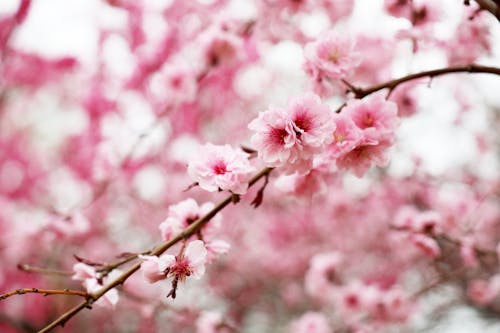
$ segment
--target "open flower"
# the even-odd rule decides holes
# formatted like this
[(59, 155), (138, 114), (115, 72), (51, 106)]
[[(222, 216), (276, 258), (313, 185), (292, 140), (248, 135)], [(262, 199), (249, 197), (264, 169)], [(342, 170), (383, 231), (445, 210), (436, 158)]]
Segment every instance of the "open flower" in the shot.
[(252, 145), (257, 149), (259, 157), (270, 167), (284, 167), (284, 171), (291, 173), (295, 172), (306, 173), (311, 169), (314, 155), (320, 152), (325, 145), (332, 142), (335, 125), (333, 118), (334, 114), (327, 105), (322, 104), (320, 98), (311, 92), (303, 96), (291, 99), (286, 109), (274, 108), (259, 113), (258, 117), (251, 122), (248, 127), (255, 132), (251, 139)]
[(304, 54), (306, 61), (304, 65), (306, 72), (315, 79), (326, 77), (330, 79), (343, 79), (357, 67), (360, 63), (361, 59), (359, 55), (355, 50), (355, 45), (354, 40), (346, 38), (333, 31), (330, 31), (314, 41), (305, 45)]
[(237, 194), (244, 194), (247, 190), (248, 186), (248, 182), (255, 169), (250, 163), (248, 159), (248, 154), (240, 150), (234, 149), (230, 145), (218, 146), (209, 143), (202, 147), (200, 157), (201, 158), (188, 164), (188, 173), (193, 180), (197, 181), (200, 187), (208, 191), (213, 192), (219, 190), (227, 190)]
[(169, 277), (173, 277), (172, 285), (172, 289), (167, 296), (176, 297), (176, 293), (178, 282), (184, 282), (187, 277), (193, 277), (198, 280), (205, 272), (205, 264), (207, 260), (207, 250), (202, 240), (196, 240), (189, 243), (185, 249), (179, 255), (175, 256), (169, 254), (165, 254), (159, 257), (155, 256), (139, 256), (143, 261), (141, 265), (141, 269), (144, 277), (149, 283), (154, 283), (158, 281)]

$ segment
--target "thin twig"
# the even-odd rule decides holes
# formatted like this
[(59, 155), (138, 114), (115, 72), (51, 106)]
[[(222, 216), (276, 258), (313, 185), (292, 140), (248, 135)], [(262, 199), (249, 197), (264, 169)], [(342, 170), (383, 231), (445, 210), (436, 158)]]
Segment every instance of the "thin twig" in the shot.
[(32, 293), (43, 294), (44, 296), (53, 295), (72, 295), (79, 296), (89, 299), (87, 298), (92, 297), (87, 292), (78, 290), (60, 289), (54, 289), (56, 290), (49, 289), (27, 288), (20, 288), (22, 289), (17, 289), (0, 295), (0, 300), (3, 300), (12, 296), (19, 295), (23, 295), (28, 293)]
[(489, 12), (496, 17), (499, 22), (500, 20), (500, 4), (498, 1), (492, 0), (475, 0), (478, 4), (481, 9)]
[(469, 64), (471, 65), (456, 66), (426, 71), (407, 75), (397, 79), (392, 80), (366, 88), (353, 87), (349, 89), (354, 93), (356, 98), (361, 98), (383, 89), (393, 89), (402, 83), (421, 78), (427, 77), (431, 78), (447, 74), (456, 73), (480, 73), (500, 75), (500, 68), (473, 64)]
[(33, 266), (32, 266), (28, 264), (18, 264), (18, 269), (29, 273), (36, 273), (49, 275), (70, 276), (74, 274), (73, 272), (52, 269)]

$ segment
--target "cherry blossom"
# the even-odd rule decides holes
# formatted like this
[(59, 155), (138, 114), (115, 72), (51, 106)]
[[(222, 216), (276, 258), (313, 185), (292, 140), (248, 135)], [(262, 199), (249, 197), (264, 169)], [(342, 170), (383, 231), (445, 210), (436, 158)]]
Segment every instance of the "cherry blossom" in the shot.
[(320, 99), (317, 95), (310, 93), (301, 97), (297, 97), (290, 100), (286, 109), (273, 108), (259, 113), (258, 117), (251, 122), (248, 127), (256, 132), (250, 140), (257, 150), (260, 158), (269, 166), (275, 167), (280, 166), (284, 167), (289, 173), (298, 172), (307, 172), (312, 166), (312, 161), (315, 154), (321, 151), (324, 146), (332, 142), (335, 125), (332, 119), (334, 114), (326, 105), (322, 104)]
[(294, 321), (291, 325), (290, 330), (291, 333), (325, 333), (332, 332), (326, 316), (320, 313), (314, 312), (308, 312), (303, 315), (298, 319)]
[(316, 79), (322, 77), (337, 80), (346, 78), (359, 64), (361, 59), (359, 53), (356, 53), (354, 40), (347, 38), (339, 33), (334, 31), (330, 31), (319, 37), (316, 41), (306, 44), (304, 51), (304, 55), (306, 60), (304, 67), (308, 75)]
[(219, 190), (227, 190), (237, 194), (243, 194), (247, 191), (248, 183), (247, 183), (255, 169), (248, 160), (248, 155), (242, 151), (235, 149), (228, 145), (218, 146), (211, 144), (207, 144), (202, 147), (200, 157), (195, 161), (189, 163), (188, 169), (188, 173), (194, 181), (198, 182), (199, 186), (204, 189), (211, 192)]
[(205, 272), (205, 264), (207, 260), (207, 250), (202, 240), (196, 240), (190, 242), (182, 252), (176, 256), (169, 254), (164, 254), (159, 257), (155, 256), (141, 256), (142, 261), (141, 268), (145, 279), (150, 283), (154, 283), (158, 281), (169, 277), (173, 277), (172, 288), (167, 297), (170, 296), (175, 299), (178, 282), (185, 282), (187, 277), (192, 277), (199, 280)]

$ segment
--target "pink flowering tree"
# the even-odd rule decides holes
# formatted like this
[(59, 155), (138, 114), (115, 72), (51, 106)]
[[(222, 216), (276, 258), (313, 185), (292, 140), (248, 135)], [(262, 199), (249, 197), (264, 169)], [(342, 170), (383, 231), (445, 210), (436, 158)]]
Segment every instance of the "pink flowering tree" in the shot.
[(14, 0), (0, 2), (0, 276), (0, 332), (191, 332), (202, 333), (263, 332), (319, 333), (408, 332), (429, 330), (460, 309), (473, 314), (476, 332), (487, 324), (498, 324), (500, 313), (500, 3), (495, 0), (457, 1), (251, 0), (147, 1), (121, 0), (49, 1)]

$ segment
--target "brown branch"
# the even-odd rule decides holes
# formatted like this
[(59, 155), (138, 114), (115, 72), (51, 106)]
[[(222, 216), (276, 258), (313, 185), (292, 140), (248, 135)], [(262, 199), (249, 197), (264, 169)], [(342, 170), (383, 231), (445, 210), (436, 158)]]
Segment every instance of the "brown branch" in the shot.
[(355, 94), (355, 98), (362, 98), (380, 90), (387, 89), (393, 90), (399, 85), (405, 82), (426, 77), (432, 78), (438, 76), (454, 73), (480, 73), (500, 75), (500, 68), (473, 64), (469, 64), (471, 65), (455, 66), (421, 72), (407, 75), (397, 79), (392, 80), (366, 88), (361, 88), (352, 86), (348, 89)]
[(87, 292), (78, 290), (60, 289), (53, 290), (49, 289), (27, 288), (20, 288), (22, 289), (17, 289), (0, 295), (0, 300), (3, 300), (12, 296), (19, 295), (23, 295), (28, 293), (32, 293), (43, 294), (44, 296), (53, 295), (73, 295), (80, 296), (86, 298), (92, 297)]
[[(39, 333), (48, 332), (60, 325), (63, 326), (70, 319), (85, 308), (91, 308), (92, 304), (100, 298), (110, 290), (122, 284), (139, 269), (142, 263), (138, 262), (121, 274), (116, 278), (105, 285), (97, 292), (89, 295), (89, 297), (84, 301), (63, 314), (51, 323), (39, 331)], [(150, 255), (158, 256), (180, 241), (184, 240), (195, 234), (219, 212), (231, 203), (235, 203), (239, 202), (234, 197), (238, 195), (231, 194), (222, 201), (209, 212), (205, 215), (194, 222), (175, 237), (150, 251)], [(253, 186), (260, 179), (267, 176), (272, 170), (272, 168), (264, 168), (249, 181), (249, 187)]]
[(70, 276), (74, 274), (73, 272), (67, 271), (58, 270), (45, 268), (33, 266), (26, 264), (18, 264), (18, 269), (25, 272), (30, 273), (36, 273), (49, 275)]
[(481, 9), (489, 12), (496, 17), (499, 22), (500, 20), (500, 4), (498, 1), (492, 0), (476, 0), (474, 1), (478, 4)]

